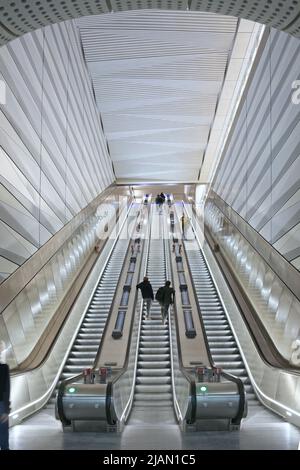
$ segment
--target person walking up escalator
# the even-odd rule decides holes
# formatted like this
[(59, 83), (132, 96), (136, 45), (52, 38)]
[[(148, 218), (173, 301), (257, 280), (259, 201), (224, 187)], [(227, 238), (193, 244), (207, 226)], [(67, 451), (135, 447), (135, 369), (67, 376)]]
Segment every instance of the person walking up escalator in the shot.
[(144, 304), (146, 305), (146, 318), (150, 318), (151, 319), (150, 311), (151, 309), (151, 305), (154, 298), (153, 290), (150, 282), (149, 281), (148, 277), (144, 277), (143, 281), (141, 283), (137, 284), (136, 288), (141, 290), (142, 295)]

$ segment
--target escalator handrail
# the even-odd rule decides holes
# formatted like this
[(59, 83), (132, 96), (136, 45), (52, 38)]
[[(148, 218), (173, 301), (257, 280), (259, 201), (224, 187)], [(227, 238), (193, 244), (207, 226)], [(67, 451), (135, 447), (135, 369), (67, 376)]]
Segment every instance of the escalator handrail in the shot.
[[(62, 248), (62, 246), (70, 241), (74, 235), (74, 233), (73, 233), (63, 241), (62, 245), (57, 248), (54, 253), (51, 254), (50, 258), (45, 261), (44, 263), (34, 274), (23, 286), (20, 291), (19, 291), (15, 294), (13, 298), (11, 298), (7, 304), (6, 304), (4, 309), (0, 311), (0, 318), (3, 313), (12, 303), (17, 297), (19, 295), (27, 288), (29, 283), (33, 281), (36, 276), (46, 267), (48, 263), (52, 261), (57, 254), (59, 253)], [(112, 184), (103, 191), (103, 193), (107, 192), (109, 190), (108, 194), (103, 195), (103, 204), (107, 198), (111, 196), (115, 189)], [(9, 281), (10, 280), (10, 276), (4, 280), (2, 284), (3, 284), (3, 288), (5, 285), (5, 281)], [(80, 224), (75, 228), (75, 232), (77, 231), (80, 226)], [(61, 230), (67, 226), (63, 226)], [(30, 258), (26, 261), (28, 261), (32, 258)], [(52, 240), (51, 238), (49, 241)]]
[(246, 397), (245, 388), (242, 380), (235, 376), (231, 374), (224, 371), (221, 371), (221, 376), (228, 380), (236, 383), (238, 390), (240, 398), (238, 411), (236, 415), (232, 420), (232, 424), (240, 425), (238, 424), (240, 424), (243, 417), (246, 404)]
[[(128, 245), (122, 265), (116, 289), (113, 296), (108, 315), (107, 320), (110, 318), (112, 312), (115, 308), (116, 304), (116, 298), (118, 294), (121, 287), (120, 285), (119, 287), (120, 281), (120, 279), (124, 271), (124, 268), (126, 264), (126, 262), (131, 255), (130, 250), (130, 242), (131, 238), (129, 236), (129, 240)], [(109, 321), (106, 321), (102, 334), (101, 342), (100, 343), (94, 362), (94, 367), (99, 361), (99, 359), (104, 343), (103, 339), (106, 337)], [(135, 221), (135, 225), (138, 221), (139, 216), (138, 216)], [(135, 229), (134, 227), (131, 234), (131, 235), (134, 233)], [(136, 227), (136, 225), (133, 226)]]
[[(292, 365), (279, 351), (276, 345), (268, 332), (266, 327), (258, 315), (256, 310), (252, 304), (247, 292), (239, 281), (239, 280), (236, 274), (231, 268), (226, 258), (222, 253), (220, 256), (224, 265), (228, 270), (233, 279), (233, 284), (235, 282), (237, 291), (243, 293), (243, 300), (245, 301), (246, 307), (249, 311), (254, 319), (255, 322), (260, 333), (263, 337), (269, 350), (271, 357), (267, 358), (255, 333), (251, 327), (246, 317), (246, 315), (239, 303), (237, 296), (237, 292), (234, 292), (234, 287), (226, 279), (226, 283), (236, 301), (236, 302), (243, 317), (244, 322), (262, 359), (266, 365), (276, 368), (285, 370), (292, 374), (299, 375), (300, 373), (300, 367), (296, 365)], [(207, 230), (206, 239), (210, 248), (214, 240), (210, 230)], [(219, 259), (215, 255), (215, 258), (221, 271), (224, 273), (224, 268), (221, 264)], [(212, 241), (209, 241), (211, 237)]]
[[(180, 345), (177, 340), (178, 350), (178, 355), (179, 369), (182, 374), (189, 384), (191, 409), (190, 410), (190, 418), (187, 420), (188, 424), (193, 424), (196, 418), (196, 409), (197, 405), (196, 400), (196, 386), (194, 378), (188, 373), (183, 365), (182, 356)], [(170, 349), (172, 373), (172, 381), (173, 397), (177, 405), (178, 406), (174, 406), (175, 410), (176, 416), (179, 422), (186, 418), (181, 416), (181, 419), (176, 412), (176, 408), (180, 409), (176, 398), (173, 364), (172, 332), (171, 329), (171, 315), (169, 310), (169, 327)], [(173, 271), (169, 265), (171, 260), (170, 243), (170, 239), (164, 238), (164, 248), (166, 253), (168, 253), (168, 261), (167, 266), (169, 269), (171, 271), (166, 273), (169, 274), (172, 281), (172, 285), (174, 285), (174, 276)], [(179, 328), (177, 318), (177, 313), (174, 316), (175, 325), (177, 338), (179, 338)], [(173, 308), (174, 312), (177, 312), (176, 308), (176, 295), (175, 295)], [(167, 260), (167, 257), (165, 253), (165, 259)]]
[[(102, 269), (98, 277), (97, 281), (93, 290), (86, 305), (86, 307), (82, 316), (82, 321), (80, 322), (67, 351), (63, 363), (64, 365), (70, 353), (71, 349), (80, 329), (94, 296), (105, 270), (119, 240), (120, 235), (127, 220), (129, 216), (130, 211), (133, 205), (133, 202), (131, 202), (128, 209), (121, 226), (110, 250), (105, 264)], [(83, 371), (79, 374), (75, 374), (67, 379), (62, 380), (59, 385), (59, 393), (57, 397), (58, 413), (60, 418), (63, 423), (65, 419), (62, 410), (60, 415), (60, 409), (63, 410), (62, 401), (63, 394), (65, 389), (67, 385), (83, 377)], [(110, 314), (112, 310), (113, 302), (109, 312), (106, 322), (105, 327), (107, 326)], [(124, 263), (127, 257), (127, 253), (130, 248), (128, 245), (124, 259)], [(103, 332), (99, 347), (101, 346), (104, 335), (104, 330)], [(117, 283), (115, 294), (118, 289), (118, 285)], [(120, 277), (122, 273), (120, 270)], [(59, 377), (61, 370), (58, 375)]]
[[(138, 332), (136, 353), (134, 367), (134, 374), (132, 386), (130, 396), (124, 408), (120, 421), (127, 423), (126, 422), (129, 416), (133, 400), (135, 385), (136, 374), (138, 359), (139, 345), (139, 341), (141, 329), (142, 321), (143, 303), (142, 299), (139, 315), (139, 325)], [(114, 387), (116, 383), (126, 371), (128, 366), (129, 359), (129, 355), (131, 340), (133, 326), (134, 320), (134, 315), (132, 315), (131, 327), (130, 328), (128, 345), (124, 362), (124, 366), (116, 375), (111, 381), (111, 385), (110, 389), (107, 389), (107, 400), (110, 404), (113, 403), (112, 396), (113, 398)], [(146, 254), (145, 273), (146, 274), (147, 263), (149, 252), (151, 230), (152, 212), (152, 204), (151, 206), (151, 217), (148, 217), (148, 225), (147, 230), (148, 234), (146, 238), (147, 242)], [(141, 270), (143, 255), (145, 248), (145, 243), (144, 241), (140, 255), (139, 276)], [(134, 300), (133, 309), (135, 311), (138, 298), (138, 294), (135, 290), (135, 296)], [(111, 424), (116, 424), (114, 423), (108, 423)], [(149, 209), (148, 212), (149, 215)]]
[(188, 420), (187, 418), (187, 424), (191, 424), (195, 423), (196, 419), (197, 405), (197, 397), (196, 384), (195, 380), (192, 380), (190, 384), (190, 389), (191, 405), (190, 416)]
[[(54, 346), (62, 328), (63, 328), (64, 324), (68, 317), (73, 305), (76, 301), (78, 294), (77, 294), (68, 312), (61, 323), (59, 330), (55, 335), (52, 340), (43, 356), (39, 361), (40, 362), (33, 367), (31, 367), (28, 364), (23, 370), (21, 366), (25, 363), (30, 362), (30, 356), (35, 355), (35, 351), (40, 340), (40, 337), (37, 343), (29, 354), (27, 358), (15, 368), (10, 369), (11, 376), (18, 376), (37, 369), (43, 366), (47, 359), (53, 347)], [(60, 308), (60, 305), (62, 305), (67, 295), (72, 287), (73, 283), (75, 283), (91, 257), (94, 254), (91, 252), (88, 258), (85, 262), (80, 271), (76, 275), (71, 286), (70, 286), (61, 300), (57, 308)], [(49, 329), (50, 329), (49, 333), (47, 333), (47, 339), (51, 333), (51, 328), (54, 320), (56, 323), (55, 314), (54, 314), (46, 328), (43, 332), (42, 335)], [(80, 289), (81, 290), (83, 289), (85, 284), (97, 261), (98, 256), (89, 270), (86, 278), (83, 283)], [(117, 224), (121, 215), (119, 213), (119, 208), (117, 208), (117, 213), (116, 222)], [(100, 252), (102, 252), (108, 239), (107, 239)], [(35, 360), (33, 359), (31, 362)]]
[(108, 424), (110, 425), (114, 425), (116, 424), (116, 420), (114, 416), (113, 415), (112, 411), (113, 395), (112, 390), (113, 384), (110, 380), (107, 384), (106, 391), (105, 409), (106, 413), (106, 419)]
[[(295, 365), (292, 366), (289, 361), (282, 356), (276, 347), (264, 325), (261, 321), (254, 307), (252, 306), (247, 294), (241, 285), (241, 291), (245, 293), (243, 297), (247, 306), (250, 310), (258, 326), (260, 332), (264, 337), (270, 348), (270, 353), (273, 355), (274, 361), (272, 361), (266, 357), (256, 336), (255, 333), (249, 324), (233, 288), (226, 278), (223, 268), (217, 256), (213, 253), (215, 259), (220, 269), (224, 276), (224, 280), (227, 286), (235, 300), (243, 319), (245, 325), (253, 341), (262, 361), (269, 367), (273, 367), (287, 372), (292, 375), (299, 376), (300, 372), (300, 368)], [(225, 257), (220, 253), (226, 267), (228, 266), (228, 270), (239, 288), (240, 284), (237, 277), (233, 271), (229, 266)], [(212, 251), (212, 243), (214, 240), (210, 230), (205, 237), (208, 245)], [(196, 211), (194, 204), (193, 203), (192, 208), (195, 217), (195, 221), (198, 223)], [(218, 205), (217, 207), (227, 220), (230, 221), (219, 207)], [(203, 251), (203, 255), (207, 263), (205, 254)], [(237, 227), (233, 224), (235, 228), (239, 231)], [(246, 237), (240, 232), (242, 237)], [(217, 290), (219, 295), (218, 288)], [(222, 304), (224, 308), (223, 302)]]
[(69, 426), (71, 423), (66, 417), (64, 413), (63, 403), (63, 399), (65, 387), (65, 382), (61, 382), (59, 385), (58, 389), (57, 398), (57, 412), (61, 422), (63, 426)]
[[(54, 378), (43, 395), (33, 400), (29, 401), (24, 405), (12, 411), (10, 415), (15, 415), (28, 409), (29, 410), (34, 406), (33, 410), (28, 412), (26, 416), (31, 414), (36, 411), (43, 406), (49, 399), (54, 390), (56, 385), (59, 381), (65, 363), (68, 357), (73, 344), (75, 340), (81, 325), (86, 313), (86, 311), (89, 306), (95, 290), (98, 285), (102, 275), (106, 267), (107, 263), (109, 259), (114, 246), (113, 245), (107, 256), (106, 262), (101, 270), (97, 281), (96, 286), (87, 303), (86, 307), (83, 311), (80, 321), (78, 322), (78, 326), (75, 330), (68, 347), (65, 353), (64, 357), (58, 370)], [(63, 329), (60, 329), (59, 333), (50, 347), (43, 363), (38, 366), (35, 370), (42, 369), (45, 364), (53, 348), (60, 337)], [(15, 374), (24, 376), (32, 371), (25, 371), (20, 374)], [(123, 211), (129, 213), (130, 207)], [(121, 228), (117, 235), (116, 239), (122, 229)], [(124, 224), (126, 220), (126, 216), (125, 215)], [(62, 328), (65, 326), (62, 324)], [(14, 378), (15, 376), (11, 377)]]
[[(238, 410), (236, 415), (232, 422), (239, 425), (243, 416), (246, 403), (246, 395), (244, 385), (241, 379), (227, 372), (221, 371), (221, 376), (230, 381), (236, 383), (240, 397)], [(193, 292), (196, 303), (198, 313), (207, 353), (210, 365), (213, 368), (217, 367), (212, 357), (210, 349), (206, 331), (203, 320), (200, 306), (197, 300), (196, 290), (194, 281), (188, 257), (187, 258), (185, 243), (183, 243), (183, 247), (192, 285)], [(203, 252), (202, 251), (200, 242), (194, 226), (191, 220), (190, 221), (199, 249), (203, 255), (206, 265), (207, 269), (216, 289), (220, 302), (225, 313), (226, 310), (221, 296), (211, 272), (208, 264)], [(184, 201), (182, 201), (187, 217), (190, 217), (186, 209)]]
[[(268, 403), (268, 401), (280, 405), (283, 410), (285, 410), (284, 414), (278, 412), (281, 416), (285, 417), (285, 414), (293, 413), (297, 414), (294, 409), (289, 408), (286, 404), (281, 403), (277, 401), (268, 393), (264, 392), (261, 385), (257, 382), (257, 379), (249, 367), (247, 358), (244, 354), (238, 338), (236, 338), (237, 343), (240, 349), (241, 354), (250, 378), (252, 385), (256, 392), (260, 401), (268, 408), (276, 412)], [(245, 320), (242, 314), (241, 309), (239, 309), (243, 323), (246, 327), (248, 333), (252, 341), (257, 353), (264, 364), (266, 368), (265, 370), (270, 369), (276, 369), (280, 371), (284, 371), (284, 375), (291, 376), (298, 376), (300, 372), (293, 370), (284, 369), (281, 367), (277, 367), (269, 363), (263, 355), (252, 333), (248, 324)], [(226, 281), (226, 279), (223, 279), (226, 283), (229, 290), (234, 298), (234, 295), (230, 287)], [(222, 274), (222, 269), (219, 264), (218, 260), (216, 258), (216, 262), (219, 268)], [(225, 307), (225, 311), (229, 319), (231, 325), (231, 319)], [(207, 262), (205, 253), (203, 251), (203, 255), (206, 261)], [(219, 294), (218, 286), (216, 286), (218, 294)], [(214, 277), (211, 273), (213, 279), (214, 281)], [(194, 212), (195, 212), (194, 206), (193, 208)], [(198, 222), (196, 216), (196, 222)]]

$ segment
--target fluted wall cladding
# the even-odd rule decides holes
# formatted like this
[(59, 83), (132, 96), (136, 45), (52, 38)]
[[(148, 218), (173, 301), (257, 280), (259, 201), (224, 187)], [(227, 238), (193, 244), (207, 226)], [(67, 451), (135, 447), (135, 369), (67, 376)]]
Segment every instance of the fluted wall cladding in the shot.
[(213, 190), (300, 271), (300, 116), (299, 89), (294, 81), (300, 78), (299, 66), (300, 62), (300, 41), (285, 34), (271, 30), (270, 34), (244, 102), (229, 144), (219, 165), (213, 185)]
[(95, 104), (91, 82), (84, 60), (78, 30), (72, 20), (25, 35), (0, 48), (0, 82), (5, 83), (6, 91), (5, 101), (0, 107), (0, 282), (15, 270), (114, 180), (111, 162), (108, 153), (99, 115)]
[(204, 11), (239, 17), (262, 23), (277, 28), (300, 38), (300, 27), (299, 0), (63, 0), (0, 0), (0, 45), (25, 33), (42, 27), (54, 23), (83, 16), (131, 10), (157, 9), (168, 10), (181, 10)]

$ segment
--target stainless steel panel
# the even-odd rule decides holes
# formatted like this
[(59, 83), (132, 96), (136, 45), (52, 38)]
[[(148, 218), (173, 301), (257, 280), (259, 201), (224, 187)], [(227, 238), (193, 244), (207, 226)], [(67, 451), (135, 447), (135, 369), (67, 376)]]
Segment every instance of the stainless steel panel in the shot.
[[(71, 238), (65, 241), (55, 255), (38, 271), (39, 258), (33, 257), (19, 269), (24, 270), (28, 267), (30, 273), (36, 270), (36, 275), (2, 312), (2, 318), (6, 328), (6, 345), (10, 350), (8, 360), (11, 367), (15, 367), (26, 359), (31, 352), (52, 318), (62, 300), (94, 248), (96, 241), (96, 230), (98, 219), (92, 211), (97, 208), (94, 201), (85, 212), (90, 216), (81, 226), (73, 225), (76, 229)], [(16, 281), (14, 275), (0, 286), (0, 294), (5, 286), (9, 287), (9, 283)], [(127, 205), (125, 200), (124, 205), (120, 207), (120, 212)], [(112, 195), (105, 201), (105, 205), (111, 200)], [(103, 201), (103, 195), (96, 200)], [(4, 335), (0, 330), (0, 338)], [(83, 220), (83, 213), (79, 220)], [(50, 253), (53, 248), (48, 247)], [(22, 289), (20, 284), (17, 289)], [(7, 341), (7, 334), (10, 339)], [(30, 262), (32, 265), (29, 269)]]
[(72, 397), (64, 397), (63, 400), (64, 412), (67, 419), (71, 421), (76, 420), (99, 420), (106, 421), (106, 410), (105, 412), (106, 401), (105, 397), (100, 397), (98, 396), (90, 397), (81, 396), (76, 398)]
[[(74, 383), (67, 386), (62, 400), (63, 404), (64, 413), (67, 419), (71, 421), (76, 420), (106, 420), (106, 384), (82, 384)], [(74, 389), (73, 393), (69, 392)]]
[[(224, 215), (213, 201), (209, 200), (205, 209), (206, 223), (213, 234), (214, 238), (221, 248), (226, 259), (237, 276), (254, 308), (280, 354), (293, 365), (293, 342), (299, 338), (300, 332), (300, 303), (298, 299), (288, 287), (286, 276), (281, 280), (266, 259), (269, 261), (273, 247), (264, 245), (264, 257), (253, 248), (260, 246), (259, 233), (253, 246), (253, 233), (250, 243)], [(239, 230), (243, 221), (239, 219)], [(300, 279), (299, 273), (294, 276)], [(294, 267), (289, 270), (295, 272)], [(242, 233), (246, 232), (245, 226)]]
[[(240, 398), (236, 384), (231, 382), (215, 383), (210, 383), (202, 382), (197, 384), (197, 408), (196, 415), (197, 419), (231, 419), (235, 418), (238, 412)], [(201, 388), (206, 388), (206, 392), (201, 392)]]
[[(204, 252), (214, 278), (218, 286), (218, 290), (221, 296), (242, 357), (253, 387), (257, 396), (263, 404), (283, 417), (290, 422), (300, 426), (300, 379), (299, 374), (295, 374), (276, 368), (270, 366), (262, 359), (233, 299), (231, 293), (209, 248), (205, 242), (204, 247)], [(269, 286), (273, 276), (271, 276), (268, 281)]]
[[(106, 244), (98, 259), (92, 272), (86, 282), (84, 288), (80, 293), (66, 321), (60, 334), (56, 340), (45, 362), (39, 367), (31, 371), (11, 376), (11, 400), (12, 404), (11, 423), (16, 424), (33, 412), (41, 408), (50, 398), (54, 390), (77, 335), (89, 304), (105, 268), (107, 260), (114, 245), (115, 239), (115, 234), (113, 234)], [(10, 356), (11, 352), (7, 335), (3, 337), (8, 345), (7, 352), (7, 357), (12, 364), (14, 357)], [(5, 324), (0, 324), (1, 330), (1, 334), (5, 335)], [(123, 212), (127, 213), (127, 207), (126, 205)], [(125, 220), (124, 215), (121, 214), (123, 221)], [(80, 341), (78, 346), (80, 349)], [(2, 319), (0, 316), (0, 323)]]
[(113, 185), (104, 191), (96, 198), (84, 209), (78, 213), (75, 217), (58, 232), (43, 246), (24, 264), (0, 285), (0, 313), (6, 308), (16, 295), (18, 295), (24, 288), (39, 272), (43, 266), (45, 266), (60, 248), (70, 240), (78, 230), (84, 222), (95, 217), (95, 213), (98, 207), (101, 203), (113, 203), (117, 201), (118, 194), (126, 193), (127, 187), (121, 190)]

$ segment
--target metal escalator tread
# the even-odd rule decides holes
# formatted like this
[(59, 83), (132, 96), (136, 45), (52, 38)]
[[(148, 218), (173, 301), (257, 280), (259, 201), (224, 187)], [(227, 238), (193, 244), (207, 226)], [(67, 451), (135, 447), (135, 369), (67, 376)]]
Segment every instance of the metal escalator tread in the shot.
[(128, 243), (126, 240), (119, 240), (116, 245), (102, 275), (81, 325), (66, 362), (62, 373), (60, 377), (60, 381), (82, 372), (84, 368), (92, 367), (98, 350), (102, 335), (110, 309), (113, 298), (120, 274)]
[[(146, 419), (154, 419), (153, 415), (158, 419), (174, 420), (171, 375), (171, 364), (169, 338), (169, 332), (167, 323), (163, 326), (161, 316), (161, 310), (157, 301), (153, 301), (151, 309), (151, 319), (146, 319), (146, 310), (144, 306), (141, 328), (138, 355), (138, 359), (133, 407), (131, 417), (136, 413), (142, 412), (149, 409)], [(160, 235), (158, 239), (151, 238), (149, 244), (149, 250), (146, 273), (152, 285), (154, 293), (166, 282), (166, 262), (164, 250), (164, 243), (162, 233), (163, 215), (158, 218)], [(163, 410), (163, 417), (157, 414), (157, 410)]]
[(250, 405), (257, 405), (258, 401), (256, 397), (246, 370), (239, 350), (216, 289), (205, 260), (198, 246), (193, 242), (186, 241), (185, 245), (190, 245), (186, 251), (195, 287), (196, 296), (200, 309), (212, 357), (216, 365), (220, 367), (225, 371), (240, 378), (244, 382), (248, 403)]

